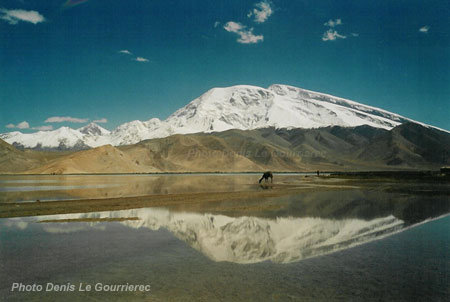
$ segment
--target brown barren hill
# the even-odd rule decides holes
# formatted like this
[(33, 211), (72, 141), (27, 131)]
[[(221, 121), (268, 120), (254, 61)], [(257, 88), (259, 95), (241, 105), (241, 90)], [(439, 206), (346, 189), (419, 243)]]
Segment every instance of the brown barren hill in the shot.
[(44, 165), (49, 162), (61, 157), (66, 156), (72, 152), (68, 151), (64, 151), (56, 152), (52, 151), (20, 150), (0, 139), (0, 173), (4, 173), (8, 174), (15, 173), (26, 173), (24, 172), (31, 169), (35, 169)]
[(39, 164), (39, 161), (30, 157), (24, 152), (15, 148), (11, 145), (0, 139), (0, 173), (21, 172), (36, 166)]
[(149, 160), (154, 167), (162, 171), (177, 172), (214, 172), (219, 171), (223, 172), (240, 171), (257, 171), (262, 169), (261, 166), (229, 147), (223, 139), (212, 136), (194, 135), (175, 135), (166, 138), (147, 140), (135, 145), (120, 147), (124, 152), (137, 160), (145, 164), (149, 164)]
[(93, 149), (81, 151), (54, 160), (38, 168), (27, 171), (27, 173), (34, 174), (67, 174), (90, 173), (132, 173), (153, 172), (157, 171), (154, 168), (146, 166), (142, 166), (137, 163), (129, 156), (118, 149), (110, 145), (105, 145)]

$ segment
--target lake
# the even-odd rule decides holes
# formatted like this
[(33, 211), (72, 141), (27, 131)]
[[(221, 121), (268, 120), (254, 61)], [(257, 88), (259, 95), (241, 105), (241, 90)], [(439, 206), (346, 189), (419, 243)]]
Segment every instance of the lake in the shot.
[[(105, 198), (129, 196), (139, 196), (155, 194), (164, 194), (194, 192), (212, 192), (250, 190), (256, 190), (260, 188), (254, 184), (259, 180), (260, 174), (176, 174), (122, 175), (117, 175), (20, 175), (14, 176), (6, 175), (0, 176), (0, 202), (33, 202), (37, 200), (43, 201), (67, 199), (94, 198)], [(291, 174), (280, 175), (280, 179), (287, 180)], [(309, 174), (295, 174), (303, 176)]]
[[(0, 219), (0, 296), (7, 301), (69, 300), (74, 301), (99, 300), (128, 301), (446, 301), (450, 296), (450, 227), (448, 183), (431, 184), (387, 181), (360, 184), (354, 181), (331, 188), (337, 181), (330, 179), (321, 180), (309, 175), (275, 175), (275, 184), (284, 184), (286, 190), (303, 186), (306, 191), (290, 195), (249, 200), (187, 205), (183, 207), (160, 207)], [(26, 202), (66, 199), (114, 197), (197, 192), (260, 191), (268, 188), (257, 185), (259, 175), (157, 175), (77, 176), (0, 176), (0, 197), (3, 203)], [(118, 285), (149, 286), (147, 291), (109, 291)], [(36, 290), (11, 290), (14, 284), (32, 287)], [(423, 188), (433, 188), (431, 193)]]

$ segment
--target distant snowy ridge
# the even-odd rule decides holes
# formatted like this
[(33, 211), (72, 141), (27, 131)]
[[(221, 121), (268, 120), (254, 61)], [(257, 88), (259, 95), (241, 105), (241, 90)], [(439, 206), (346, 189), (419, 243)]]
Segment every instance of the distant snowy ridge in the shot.
[(242, 85), (223, 88), (214, 88), (208, 91), (198, 98), (176, 111), (164, 121), (154, 118), (147, 121), (134, 121), (122, 124), (111, 132), (93, 123), (79, 129), (64, 127), (51, 131), (40, 131), (35, 133), (25, 134), (18, 131), (0, 134), (0, 138), (11, 144), (22, 145), (27, 148), (71, 148), (77, 146), (95, 147), (107, 144), (116, 146), (121, 145), (133, 144), (146, 139), (166, 137), (175, 134), (184, 134), (202, 132), (218, 132), (232, 129), (249, 130), (268, 127), (283, 128), (315, 128), (333, 126), (353, 127), (363, 125), (367, 125), (379, 128), (390, 129), (405, 122), (414, 122), (428, 127), (432, 127), (391, 112), (334, 96), (285, 85), (274, 84), (267, 89), (254, 86)]
[(85, 147), (95, 147), (107, 144), (110, 144), (110, 132), (94, 123), (91, 123), (79, 129), (74, 129), (67, 127), (61, 127), (52, 131), (40, 131), (33, 133), (29, 133), (25, 134), (18, 131), (2, 134), (0, 134), (0, 138), (11, 144), (16, 144), (21, 145), (27, 148), (60, 148), (62, 149), (78, 147), (82, 148)]

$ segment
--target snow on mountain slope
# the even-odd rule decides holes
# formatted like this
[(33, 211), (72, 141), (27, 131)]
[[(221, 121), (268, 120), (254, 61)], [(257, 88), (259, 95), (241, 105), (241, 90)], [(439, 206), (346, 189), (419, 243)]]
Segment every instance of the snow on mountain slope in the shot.
[(115, 146), (122, 145), (133, 144), (146, 139), (155, 138), (165, 137), (170, 135), (175, 134), (172, 130), (168, 123), (162, 121), (157, 118), (153, 118), (148, 121), (143, 122), (138, 120), (122, 124), (114, 130), (109, 134), (110, 144)]
[(0, 136), (2, 139), (11, 144), (16, 143), (28, 148), (37, 148), (41, 147), (45, 148), (72, 147), (76, 146), (78, 144), (82, 144), (84, 143), (83, 139), (85, 136), (77, 130), (72, 129), (68, 127), (62, 127), (52, 131), (40, 131), (33, 133), (25, 134), (18, 131), (2, 134)]
[(147, 121), (134, 121), (123, 124), (110, 132), (93, 123), (76, 130), (64, 127), (51, 131), (24, 134), (18, 131), (0, 134), (0, 138), (11, 144), (16, 143), (32, 148), (39, 144), (43, 147), (56, 148), (62, 144), (68, 148), (80, 143), (94, 148), (105, 144), (118, 145), (133, 144), (146, 139), (166, 137), (175, 134), (183, 134), (201, 132), (213, 132), (234, 129), (248, 130), (265, 127), (288, 128), (314, 128), (330, 126), (338, 126), (351, 127), (365, 125), (386, 129), (390, 129), (407, 121), (416, 122), (399, 115), (380, 109), (337, 97), (290, 86), (275, 84), (266, 89), (254, 86), (242, 85), (224, 88), (213, 88), (175, 112), (164, 121), (154, 118)]
[(81, 128), (77, 129), (80, 132), (87, 135), (94, 136), (101, 136), (110, 134), (110, 131), (101, 127), (95, 123), (91, 123)]
[(104, 145), (110, 144), (110, 138), (109, 136), (111, 132), (109, 130), (105, 129), (94, 123), (91, 123), (87, 125), (76, 130), (83, 134), (83, 138), (82, 140), (85, 145), (92, 147), (96, 147)]
[(356, 123), (365, 122), (362, 124), (368, 124), (372, 123), (372, 126), (390, 129), (400, 124), (411, 120), (396, 114), (374, 107), (361, 104), (356, 102), (333, 96), (327, 94), (319, 93), (299, 88), (286, 85), (275, 84), (268, 87), (278, 95), (306, 103), (313, 104), (317, 107), (322, 107), (330, 110), (331, 115), (334, 116), (333, 112), (337, 114), (336, 117), (346, 117), (345, 122), (340, 126), (346, 126), (345, 123), (352, 124)]
[(314, 93), (298, 88), (282, 85), (273, 85), (268, 89), (252, 86), (237, 86), (226, 88), (214, 88), (174, 113), (165, 121), (173, 127), (175, 133), (184, 133), (222, 131), (230, 129), (238, 129), (245, 130), (271, 126), (279, 128), (315, 128), (333, 125), (344, 126), (357, 126), (366, 124), (375, 127), (390, 129), (407, 120), (401, 116), (350, 101), (322, 94)]
[(267, 89), (251, 86), (235, 86), (227, 88), (214, 88), (210, 90), (184, 107), (178, 110), (173, 114), (167, 118), (166, 122), (171, 125), (176, 133), (210, 132), (217, 131), (223, 131), (231, 129), (241, 129), (243, 130), (267, 127), (267, 115), (270, 109), (273, 105), (275, 94)]

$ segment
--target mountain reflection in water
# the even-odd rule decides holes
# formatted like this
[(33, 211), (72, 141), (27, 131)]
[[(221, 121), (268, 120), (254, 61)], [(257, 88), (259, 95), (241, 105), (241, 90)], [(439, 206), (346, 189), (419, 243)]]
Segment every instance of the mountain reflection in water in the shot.
[[(128, 217), (138, 217), (140, 220), (127, 220), (118, 222), (130, 228), (147, 228), (155, 231), (161, 228), (166, 229), (193, 248), (199, 251), (213, 261), (225, 261), (237, 263), (255, 263), (269, 260), (276, 263), (288, 263), (322, 255), (345, 249), (381, 238), (399, 231), (405, 226), (404, 222), (392, 216), (383, 217), (370, 220), (350, 219), (297, 218), (291, 217), (272, 219), (245, 216), (236, 218), (220, 215), (171, 212), (165, 209), (156, 209), (146, 208), (119, 211), (78, 214), (52, 215), (39, 218), (40, 221), (48, 219), (57, 220), (78, 219), (97, 219)], [(81, 230), (79, 225), (74, 225), (70, 223), (49, 224), (45, 223), (43, 227), (46, 231), (54, 233), (63, 233)], [(86, 228), (99, 228), (99, 223), (85, 223)], [(23, 229), (23, 223), (19, 218), (16, 223), (22, 223)]]

